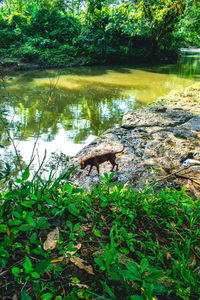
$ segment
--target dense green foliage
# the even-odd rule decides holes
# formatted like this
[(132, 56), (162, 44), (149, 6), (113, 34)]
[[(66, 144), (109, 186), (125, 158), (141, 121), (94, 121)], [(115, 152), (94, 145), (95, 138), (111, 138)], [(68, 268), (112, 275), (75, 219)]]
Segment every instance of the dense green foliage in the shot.
[[(21, 178), (17, 180), (11, 189), (1, 194), (0, 217), (0, 237), (1, 296), (11, 299), (14, 294), (22, 299), (52, 299), (56, 296), (55, 300), (70, 299), (134, 299), (198, 299), (200, 295), (200, 280), (199, 265), (200, 253), (199, 244), (200, 200), (193, 201), (184, 191), (168, 190), (163, 190), (155, 194), (152, 187), (138, 193), (131, 189), (112, 182), (113, 173), (109, 176), (105, 173), (102, 179), (104, 183), (88, 192), (74, 186), (67, 177), (54, 180), (51, 174), (47, 183), (39, 177), (35, 182), (29, 181), (30, 171), (26, 169)], [(59, 234), (55, 240), (54, 247), (44, 249), (44, 242), (49, 234), (54, 228)]]
[(19, 0), (4, 0), (0, 10), (0, 56), (21, 58), (25, 61), (36, 61), (45, 66), (61, 66), (67, 64), (90, 64), (146, 61), (159, 58), (174, 57), (181, 46), (199, 46), (200, 25), (200, 3), (196, 0), (175, 0), (124, 1), (90, 0), (85, 1), (77, 0), (66, 1), (62, 0), (42, 0), (29, 0), (25, 1)]

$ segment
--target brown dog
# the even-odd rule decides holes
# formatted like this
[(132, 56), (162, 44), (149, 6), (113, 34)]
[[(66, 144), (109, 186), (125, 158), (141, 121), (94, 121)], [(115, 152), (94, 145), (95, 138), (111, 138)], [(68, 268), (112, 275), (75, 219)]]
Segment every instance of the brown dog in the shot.
[(121, 153), (122, 153), (124, 149), (124, 145), (123, 148), (121, 151), (115, 152), (108, 152), (101, 154), (93, 155), (85, 159), (81, 160), (80, 165), (81, 165), (81, 169), (83, 169), (88, 165), (90, 165), (90, 169), (87, 175), (89, 175), (94, 165), (96, 167), (99, 175), (99, 165), (104, 162), (109, 160), (112, 165), (112, 169), (111, 170), (112, 172), (115, 166), (118, 171), (118, 165), (115, 160), (116, 160), (116, 154)]

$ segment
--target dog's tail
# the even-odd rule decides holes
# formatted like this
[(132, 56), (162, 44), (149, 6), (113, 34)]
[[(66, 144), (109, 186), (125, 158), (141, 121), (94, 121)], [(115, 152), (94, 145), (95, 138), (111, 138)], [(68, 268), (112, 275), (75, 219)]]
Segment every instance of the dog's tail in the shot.
[(125, 146), (123, 146), (123, 149), (121, 151), (115, 152), (115, 154), (122, 153), (124, 150)]

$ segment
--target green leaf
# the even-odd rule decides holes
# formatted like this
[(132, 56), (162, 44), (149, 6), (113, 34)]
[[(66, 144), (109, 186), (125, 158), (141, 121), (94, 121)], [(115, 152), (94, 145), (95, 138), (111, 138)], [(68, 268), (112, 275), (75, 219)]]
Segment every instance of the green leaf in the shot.
[(21, 273), (20, 268), (16, 267), (13, 267), (12, 270), (12, 274), (17, 277), (17, 276)]
[(21, 293), (21, 300), (32, 300), (32, 299), (26, 291), (22, 290)]
[(5, 225), (1, 224), (0, 227), (0, 232), (6, 232), (7, 228), (7, 225)]
[(116, 298), (116, 297), (109, 286), (105, 283), (107, 282), (105, 282), (101, 280), (102, 281), (100, 281), (102, 285), (108, 294), (113, 300), (118, 298)]
[(73, 229), (74, 232), (78, 230), (80, 227), (80, 223), (76, 223)]
[(142, 273), (146, 270), (149, 265), (148, 261), (145, 257), (144, 259), (142, 259), (140, 263), (141, 271)]
[(22, 183), (25, 182), (21, 179), (16, 179), (16, 183)]
[(12, 212), (12, 213), (14, 217), (18, 218), (16, 219), (21, 219), (21, 214), (19, 212), (15, 211)]
[(105, 202), (108, 202), (108, 200), (104, 195), (100, 195), (100, 199)]
[(39, 279), (40, 277), (40, 275), (36, 272), (32, 272), (31, 275), (33, 278)]
[(26, 256), (25, 258), (25, 262), (23, 264), (24, 270), (25, 268), (25, 273), (29, 274), (33, 271), (31, 259), (30, 261), (29, 257)]
[(42, 217), (38, 220), (37, 224), (37, 228), (44, 229), (45, 229), (49, 228), (49, 223), (47, 222), (45, 217)]
[(111, 172), (110, 177), (109, 175), (109, 180), (111, 180), (114, 176), (114, 172)]
[(27, 180), (29, 178), (30, 174), (28, 167), (24, 172), (23, 171), (22, 178), (23, 180)]
[(131, 274), (133, 275), (139, 279), (140, 279), (140, 273), (136, 264), (132, 262), (129, 262), (126, 266), (129, 272), (133, 273)]
[(95, 264), (96, 262), (97, 266), (98, 264), (101, 270), (105, 270), (106, 268), (104, 262), (102, 258), (94, 258)]
[(23, 247), (21, 243), (17, 242), (13, 244), (12, 247), (13, 251), (18, 248), (22, 248)]
[(27, 201), (22, 201), (21, 204), (23, 206), (31, 208), (33, 204), (34, 206), (35, 202), (34, 200), (29, 200)]
[(142, 297), (144, 296), (134, 295), (129, 298), (132, 300), (144, 300), (144, 297)]
[(11, 219), (8, 221), (8, 225), (11, 226), (17, 226), (21, 224), (22, 224), (22, 220), (14, 220)]
[(104, 178), (103, 178), (105, 181), (105, 178), (107, 182), (109, 179), (109, 177), (107, 173), (105, 171), (104, 174)]
[(32, 229), (32, 225), (28, 224), (23, 224), (25, 225), (21, 225), (19, 228), (20, 231), (31, 231)]
[(37, 240), (37, 234), (35, 232), (31, 235), (30, 240), (30, 242), (33, 243)]
[(76, 206), (76, 205), (72, 203), (68, 205), (68, 211), (72, 214), (76, 216), (77, 216), (79, 215), (79, 211)]
[(157, 295), (163, 294), (167, 291), (166, 290), (165, 286), (158, 282), (154, 282), (153, 284), (154, 290), (154, 294)]
[(75, 166), (70, 170), (69, 171), (69, 172), (61, 176), (64, 176), (61, 178), (65, 178), (69, 177), (70, 174), (78, 167), (79, 167), (79, 164)]
[(40, 299), (51, 299), (53, 296), (53, 294), (51, 293), (46, 293), (42, 295)]
[(37, 196), (31, 193), (30, 192), (29, 196), (31, 199), (36, 200), (38, 199)]
[(46, 270), (51, 263), (50, 264), (50, 259), (48, 258), (46, 259), (45, 259), (39, 262), (35, 268), (35, 270), (36, 272), (41, 274), (42, 273)]
[(100, 237), (101, 237), (101, 231), (99, 230), (95, 230), (94, 233), (95, 236)]
[(163, 271), (157, 270), (156, 270), (152, 272), (147, 276), (145, 277), (145, 281), (149, 281), (150, 282), (160, 279), (163, 273), (161, 272)]

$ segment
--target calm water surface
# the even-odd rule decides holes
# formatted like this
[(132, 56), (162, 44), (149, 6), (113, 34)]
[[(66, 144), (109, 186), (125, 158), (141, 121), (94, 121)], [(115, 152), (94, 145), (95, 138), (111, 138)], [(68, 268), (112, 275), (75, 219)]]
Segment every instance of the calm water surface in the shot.
[[(38, 136), (39, 153), (43, 153), (46, 148), (49, 156), (53, 152), (60, 151), (67, 155), (74, 155), (86, 144), (93, 140), (94, 136), (98, 136), (106, 130), (111, 127), (119, 126), (124, 113), (147, 103), (161, 96), (167, 95), (170, 91), (183, 89), (191, 84), (200, 78), (200, 57), (188, 55), (180, 58), (176, 65), (143, 66), (139, 68), (127, 67), (82, 67), (70, 69), (23, 72), (14, 73), (7, 76), (5, 82), (0, 86), (1, 99), (4, 103), (5, 110), (8, 112), (5, 118), (14, 125), (12, 130), (17, 148), (21, 153), (25, 161), (29, 161), (36, 137)], [(6, 137), (6, 134), (2, 134), (1, 145), (8, 146), (10, 143)]]

